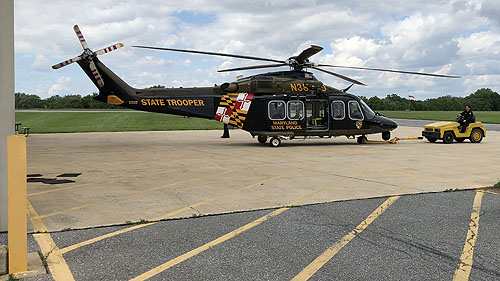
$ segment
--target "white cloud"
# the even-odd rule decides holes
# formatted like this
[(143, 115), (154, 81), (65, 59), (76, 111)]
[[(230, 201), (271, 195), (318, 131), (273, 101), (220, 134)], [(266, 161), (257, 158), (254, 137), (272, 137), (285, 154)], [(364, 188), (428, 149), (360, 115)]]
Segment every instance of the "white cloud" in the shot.
[(467, 37), (461, 37), (457, 39), (459, 48), (461, 49), (457, 52), (461, 55), (468, 58), (479, 58), (488, 56), (491, 57), (500, 57), (500, 34), (488, 31), (486, 32), (482, 32), (474, 33)]
[[(259, 64), (259, 62), (129, 48), (133, 45), (147, 45), (194, 49), (284, 59), (297, 54), (311, 44), (320, 44), (326, 49), (310, 59), (315, 62), (333, 64), (387, 68), (463, 75), (463, 80), (452, 80), (360, 71), (334, 69), (339, 73), (367, 83), (371, 87), (354, 87), (351, 92), (368, 96), (411, 91), (427, 96), (449, 94), (466, 95), (480, 87), (490, 87), (499, 92), (496, 75), (500, 74), (500, 21), (498, 15), (500, 4), (493, 0), (461, 0), (446, 2), (417, 0), (403, 3), (395, 0), (337, 1), (253, 1), (233, 0), (211, 1), (207, 0), (185, 1), (119, 1), (103, 0), (97, 1), (55, 0), (39, 1), (15, 0), (16, 55), (36, 58), (29, 70), (22, 69), (21, 77), (33, 77), (16, 82), (16, 91), (33, 92), (50, 82), (53, 87), (45, 87), (49, 93), (62, 93), (71, 89), (85, 94), (97, 90), (75, 64), (58, 71), (71, 78), (71, 82), (60, 84), (56, 72), (48, 72), (52, 76), (37, 71), (44, 67), (78, 55), (83, 51), (72, 29), (75, 22), (79, 25), (91, 48), (95, 50), (122, 41), (125, 47), (99, 58), (131, 85), (142, 87), (158, 84), (192, 86), (204, 86), (222, 83), (235, 78), (238, 73), (216, 73), (217, 69)], [(316, 76), (328, 84), (337, 87), (347, 87), (349, 83), (316, 71)], [(246, 76), (267, 71), (263, 70), (241, 72)]]
[(183, 61), (183, 65), (186, 67), (190, 67), (192, 63), (191, 60), (187, 59)]
[(56, 83), (49, 87), (48, 92), (49, 95), (64, 95), (69, 94), (68, 92), (70, 89), (71, 88), (67, 85), (71, 82), (71, 78), (63, 76), (58, 79)]
[(39, 71), (47, 72), (51, 70), (51, 64), (49, 60), (43, 55), (37, 54), (39, 55), (36, 55), (35, 59), (32, 65), (31, 66), (32, 69)]
[(172, 86), (175, 87), (181, 87), (183, 86), (182, 82), (176, 80), (172, 80), (171, 83)]
[(137, 66), (156, 67), (160, 66), (163, 67), (167, 65), (167, 64), (171, 64), (171, 62), (168, 62), (164, 59), (160, 58), (156, 58), (152, 56), (144, 56), (136, 61)]

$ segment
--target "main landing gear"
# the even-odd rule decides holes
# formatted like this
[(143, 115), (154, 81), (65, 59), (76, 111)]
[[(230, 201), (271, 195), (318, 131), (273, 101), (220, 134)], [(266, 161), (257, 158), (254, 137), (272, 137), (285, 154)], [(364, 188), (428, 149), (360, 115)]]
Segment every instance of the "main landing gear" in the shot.
[(269, 137), (271, 137), (269, 141), (270, 146), (273, 147), (279, 147), (281, 144), (282, 140), (290, 140), (294, 138), (294, 136), (292, 135), (277, 135), (273, 136), (261, 135), (257, 135), (257, 139), (259, 143), (264, 144), (266, 143)]
[(281, 143), (281, 141), (279, 137), (272, 137), (270, 141), (270, 145), (273, 147), (279, 147)]
[(366, 136), (362, 135), (363, 136), (359, 136), (357, 139), (357, 143), (359, 144), (363, 144), (367, 143), (367, 139)]

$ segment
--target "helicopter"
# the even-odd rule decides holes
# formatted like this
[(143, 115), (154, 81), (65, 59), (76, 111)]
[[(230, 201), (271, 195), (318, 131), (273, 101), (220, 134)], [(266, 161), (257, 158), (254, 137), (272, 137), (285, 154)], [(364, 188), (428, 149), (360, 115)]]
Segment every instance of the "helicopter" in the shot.
[[(365, 143), (367, 139), (366, 135), (381, 133), (382, 139), (389, 140), (391, 136), (391, 131), (397, 128), (397, 123), (381, 114), (376, 113), (359, 97), (347, 92), (354, 85), (366, 86), (366, 84), (346, 76), (321, 68), (326, 67), (388, 72), (451, 78), (460, 78), (456, 76), (376, 68), (316, 64), (308, 59), (322, 50), (320, 46), (313, 45), (302, 51), (299, 55), (283, 60), (232, 54), (192, 50), (144, 46), (132, 46), (138, 48), (228, 57), (269, 62), (273, 63), (219, 70), (224, 72), (288, 66), (290, 70), (264, 73), (246, 77), (238, 77), (236, 81), (223, 83), (212, 87), (136, 89), (127, 84), (99, 60), (98, 56), (115, 50), (124, 46), (121, 42), (94, 52), (89, 47), (79, 28), (77, 24), (73, 28), (84, 50), (81, 55), (51, 66), (54, 70), (76, 62), (100, 91), (95, 100), (136, 110), (210, 119), (247, 131), (261, 143), (269, 142), (272, 147), (279, 147), (282, 140), (289, 140), (299, 137), (332, 137), (345, 136), (351, 139), (357, 138), (358, 143)], [(306, 69), (314, 69), (353, 83), (345, 89), (337, 89), (324, 84)]]

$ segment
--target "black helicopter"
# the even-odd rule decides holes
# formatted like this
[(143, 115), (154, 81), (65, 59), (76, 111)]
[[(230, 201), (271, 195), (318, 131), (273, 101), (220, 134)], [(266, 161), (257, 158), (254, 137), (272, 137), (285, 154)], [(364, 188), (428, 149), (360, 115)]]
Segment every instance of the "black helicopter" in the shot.
[[(74, 29), (84, 50), (81, 55), (52, 66), (54, 70), (76, 61), (100, 91), (96, 100), (132, 109), (216, 120), (247, 131), (261, 143), (266, 143), (269, 137), (271, 146), (278, 147), (283, 139), (289, 140), (300, 136), (305, 138), (313, 136), (321, 137), (344, 136), (357, 139), (358, 143), (364, 143), (368, 134), (381, 133), (384, 140), (389, 140), (391, 132), (398, 125), (392, 120), (372, 111), (369, 106), (358, 97), (347, 92), (354, 84), (366, 86), (363, 83), (345, 76), (318, 67), (332, 67), (379, 71), (451, 78), (460, 78), (455, 76), (386, 69), (315, 64), (309, 61), (310, 57), (321, 51), (322, 47), (312, 45), (296, 56), (281, 60), (239, 55), (179, 49), (139, 46), (133, 47), (221, 56), (272, 62), (273, 64), (251, 66), (220, 70), (219, 72), (286, 66), (290, 67), (289, 71), (271, 72), (237, 79), (237, 81), (208, 87), (157, 89), (138, 89), (131, 87), (102, 63), (97, 57), (124, 46), (121, 42), (95, 52), (90, 50), (79, 28), (75, 24)], [(313, 69), (324, 72), (352, 83), (348, 88), (341, 90), (330, 87), (317, 80), (312, 73), (303, 69)]]

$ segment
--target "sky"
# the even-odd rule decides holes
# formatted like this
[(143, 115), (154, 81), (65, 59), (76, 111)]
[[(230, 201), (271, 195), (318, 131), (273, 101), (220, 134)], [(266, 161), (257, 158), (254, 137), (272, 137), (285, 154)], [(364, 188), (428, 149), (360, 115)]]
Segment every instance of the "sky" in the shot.
[[(58, 0), (15, 0), (15, 91), (36, 94), (44, 98), (56, 95), (78, 94), (85, 95), (98, 91), (76, 63), (54, 71), (50, 66), (81, 54), (83, 50), (72, 28), (74, 24), (78, 24), (91, 49), (95, 51), (118, 42), (124, 43), (125, 47), (98, 57), (102, 62), (133, 87), (142, 88), (160, 84), (169, 87), (211, 86), (234, 81), (239, 74), (246, 76), (269, 71), (259, 70), (219, 73), (218, 69), (260, 64), (260, 62), (239, 59), (131, 48), (135, 45), (180, 48), (256, 56), (285, 60), (313, 44), (323, 46), (324, 50), (309, 59), (316, 63), (394, 69), (454, 75), (460, 75), (461, 79), (451, 79), (344, 69), (327, 69), (363, 82), (369, 86), (355, 86), (348, 92), (368, 97), (375, 96), (383, 97), (389, 94), (411, 95), (420, 100), (446, 95), (466, 96), (481, 88), (490, 88), (500, 93), (500, 0), (444, 1), (404, 1), (388, 0), (342, 1), (312, 0), (254, 1), (232, 0), (207, 1), (203, 0), (179, 1), (152, 0), (124, 1), (110, 0), (88, 1)], [(317, 79), (330, 86), (342, 89), (348, 87), (350, 83), (320, 72), (314, 72)], [(269, 70), (288, 70), (284, 67)]]

